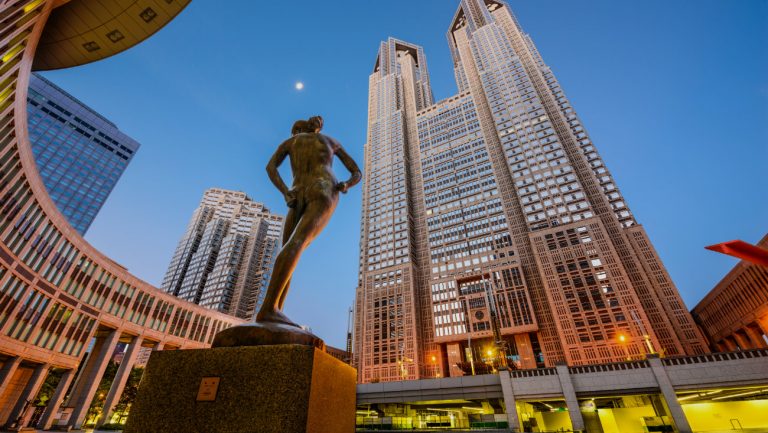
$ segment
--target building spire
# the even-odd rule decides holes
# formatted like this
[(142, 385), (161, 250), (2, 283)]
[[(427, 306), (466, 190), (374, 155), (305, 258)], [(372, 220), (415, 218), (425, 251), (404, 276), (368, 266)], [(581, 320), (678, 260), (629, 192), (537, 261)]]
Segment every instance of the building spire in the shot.
[(467, 22), (470, 27), (470, 31), (474, 31), (494, 21), (494, 20), (485, 4), (485, 0), (461, 0), (461, 7), (463, 10), (467, 20)]

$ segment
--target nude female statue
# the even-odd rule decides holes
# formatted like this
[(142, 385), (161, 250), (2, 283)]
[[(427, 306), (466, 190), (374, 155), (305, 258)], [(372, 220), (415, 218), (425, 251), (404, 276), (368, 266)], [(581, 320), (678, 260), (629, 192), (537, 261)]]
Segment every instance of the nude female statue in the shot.
[[(283, 235), (283, 246), (276, 259), (271, 278), (262, 306), (256, 317), (256, 322), (272, 322), (298, 326), (287, 318), (281, 311), (289, 288), (291, 278), (301, 254), (327, 224), (338, 202), (339, 192), (345, 193), (361, 180), (361, 172), (354, 160), (349, 156), (338, 141), (320, 132), (323, 126), (323, 119), (318, 115), (306, 121), (302, 120), (295, 122), (292, 131), (292, 137), (280, 144), (266, 167), (270, 179), (283, 195), (289, 210), (286, 217)], [(338, 156), (352, 176), (346, 181), (340, 182), (335, 178), (332, 168), (333, 156)], [(278, 169), (286, 157), (290, 158), (293, 179), (292, 188), (288, 188), (280, 176)]]

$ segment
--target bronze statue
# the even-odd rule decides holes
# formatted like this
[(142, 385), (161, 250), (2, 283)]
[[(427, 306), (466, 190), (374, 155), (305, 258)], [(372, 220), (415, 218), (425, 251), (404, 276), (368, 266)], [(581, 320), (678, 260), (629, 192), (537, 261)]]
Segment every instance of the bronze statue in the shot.
[[(307, 331), (302, 330), (281, 312), (290, 285), (290, 281), (301, 254), (327, 224), (338, 202), (339, 192), (345, 193), (361, 180), (361, 171), (337, 140), (320, 133), (324, 124), (322, 117), (316, 116), (295, 122), (292, 129), (292, 137), (280, 144), (268, 164), (267, 169), (270, 179), (283, 195), (289, 209), (285, 222), (282, 248), (276, 259), (271, 278), (262, 306), (256, 317), (256, 323), (228, 329), (217, 334), (212, 347), (287, 343), (308, 344), (323, 347), (322, 341)], [(347, 181), (338, 182), (332, 170), (333, 157), (337, 155), (352, 176)], [(292, 188), (288, 188), (279, 175), (278, 168), (286, 157), (290, 158), (293, 177)]]
[[(289, 209), (285, 220), (282, 249), (277, 257), (264, 301), (256, 317), (258, 322), (279, 322), (297, 326), (281, 312), (289, 287), (291, 277), (301, 254), (327, 224), (337, 204), (339, 192), (346, 193), (348, 189), (360, 181), (361, 173), (357, 165), (336, 140), (320, 133), (324, 122), (319, 115), (306, 121), (299, 121), (294, 124), (292, 137), (280, 144), (267, 166), (267, 171), (272, 182), (282, 193)], [(342, 182), (337, 181), (332, 170), (333, 156), (337, 156), (352, 175), (349, 180)], [(293, 179), (292, 187), (288, 189), (277, 169), (288, 155), (290, 157)]]

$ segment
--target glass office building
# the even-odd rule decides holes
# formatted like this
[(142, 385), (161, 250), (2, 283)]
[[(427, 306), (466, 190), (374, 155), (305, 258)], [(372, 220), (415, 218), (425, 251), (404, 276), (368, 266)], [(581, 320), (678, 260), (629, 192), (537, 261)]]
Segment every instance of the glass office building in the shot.
[(119, 130), (117, 126), (66, 92), (38, 74), (31, 74), (28, 96), (28, 114), (29, 136), (35, 158), (42, 180), (55, 204), (71, 225), (83, 236), (86, 232), (122, 174), (139, 148), (140, 144)]

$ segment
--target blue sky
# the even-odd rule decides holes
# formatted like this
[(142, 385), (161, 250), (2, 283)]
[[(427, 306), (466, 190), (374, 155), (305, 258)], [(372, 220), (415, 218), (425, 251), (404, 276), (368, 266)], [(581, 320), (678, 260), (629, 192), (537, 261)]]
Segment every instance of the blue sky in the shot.
[[(256, 2), (240, 0), (225, 3), (197, 0), (155, 36), (136, 47), (107, 60), (72, 69), (48, 72), (44, 75), (116, 123), (143, 145), (85, 238), (145, 281), (159, 285), (178, 239), (206, 187), (243, 190), (278, 213), (285, 213), (284, 202), (268, 181), (264, 168), (276, 145), (288, 136), (293, 120), (320, 113), (325, 119), (325, 132), (337, 138), (361, 165), (366, 134), (367, 87), (379, 42), (390, 35), (425, 47), (436, 100), (457, 92), (445, 35), (458, 0), (328, 1)], [(510, 0), (515, 13), (562, 84), (639, 221), (645, 227), (689, 307), (695, 305), (737, 261), (702, 249), (706, 245), (737, 238), (756, 243), (768, 230), (768, 198), (765, 191), (768, 150), (768, 1), (618, 1)], [(352, 305), (357, 277), (361, 191), (359, 186), (343, 198), (331, 223), (304, 255), (295, 275), (285, 310), (294, 320), (308, 325), (331, 345), (344, 347), (348, 307)], [(306, 83), (303, 92), (294, 90), (296, 80)], [(340, 178), (346, 178), (342, 165), (336, 164)]]

